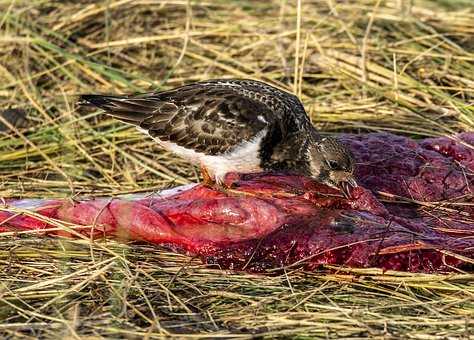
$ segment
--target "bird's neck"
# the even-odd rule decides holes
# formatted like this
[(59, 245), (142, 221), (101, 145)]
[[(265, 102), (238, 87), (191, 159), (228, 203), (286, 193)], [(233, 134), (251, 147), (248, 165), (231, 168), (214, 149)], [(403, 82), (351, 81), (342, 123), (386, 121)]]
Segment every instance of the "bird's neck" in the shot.
[(318, 143), (320, 142), (322, 138), (321, 136), (316, 129), (311, 123), (310, 126), (308, 129), (307, 133), (307, 137), (311, 143)]

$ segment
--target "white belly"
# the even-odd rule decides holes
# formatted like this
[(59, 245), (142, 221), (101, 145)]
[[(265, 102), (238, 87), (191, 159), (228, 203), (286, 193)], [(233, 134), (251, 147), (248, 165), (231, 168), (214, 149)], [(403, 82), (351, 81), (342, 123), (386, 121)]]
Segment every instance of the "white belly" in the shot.
[[(178, 155), (194, 164), (205, 167), (210, 175), (215, 178), (216, 182), (222, 183), (226, 174), (230, 172), (250, 173), (261, 171), (259, 155), (260, 145), (268, 130), (264, 129), (255, 136), (252, 140), (243, 142), (238, 145), (229, 152), (216, 156), (208, 155), (189, 149), (180, 146), (174, 143), (167, 141), (161, 141), (159, 138), (151, 137), (156, 141), (164, 148)], [(146, 130), (138, 128), (142, 132), (148, 134)]]

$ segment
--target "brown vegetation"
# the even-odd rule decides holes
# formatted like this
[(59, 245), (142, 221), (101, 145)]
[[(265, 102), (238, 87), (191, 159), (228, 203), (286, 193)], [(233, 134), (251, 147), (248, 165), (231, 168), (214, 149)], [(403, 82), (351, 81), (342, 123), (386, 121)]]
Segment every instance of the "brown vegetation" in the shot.
[[(304, 1), (162, 1), (140, 0), (75, 1), (18, 1), (0, 1), (0, 102), (3, 109), (11, 107), (27, 111), (27, 122), (17, 128), (0, 117), (9, 132), (0, 132), (0, 196), (6, 198), (104, 196), (154, 190), (198, 180), (196, 169), (156, 147), (153, 142), (132, 129), (95, 112), (83, 116), (75, 110), (76, 94), (98, 92), (124, 93), (169, 88), (193, 81), (219, 77), (253, 78), (263, 80), (299, 94), (317, 127), (327, 133), (388, 131), (417, 138), (474, 130), (474, 9), (471, 0)], [(198, 261), (146, 245), (62, 239), (44, 239), (26, 234), (0, 237), (0, 332), (7, 337), (77, 338), (94, 337), (214, 337), (289, 336), (334, 338), (363, 336), (424, 339), (473, 336), (473, 274), (429, 275), (333, 268), (316, 273), (297, 271), (274, 277), (227, 272), (201, 265)]]

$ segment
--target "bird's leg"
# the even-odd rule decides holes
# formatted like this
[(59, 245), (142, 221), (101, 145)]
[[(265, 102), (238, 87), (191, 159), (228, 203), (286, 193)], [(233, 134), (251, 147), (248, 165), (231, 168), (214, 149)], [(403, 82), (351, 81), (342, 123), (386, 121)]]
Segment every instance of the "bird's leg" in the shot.
[(203, 185), (207, 187), (221, 192), (225, 194), (228, 194), (233, 187), (233, 183), (227, 184), (223, 179), (215, 178), (212, 177), (205, 166), (201, 165), (200, 170), (201, 168), (201, 173), (203, 180)]
[(221, 178), (214, 179), (209, 173), (207, 169), (202, 164), (200, 167), (203, 180), (203, 185), (207, 187), (218, 191), (226, 195), (242, 197), (246, 197), (250, 196), (255, 197), (258, 195), (242, 191), (236, 190), (236, 187), (238, 187), (237, 183), (232, 180), (226, 183), (225, 179)]
[(207, 187), (214, 187), (216, 183), (216, 181), (212, 178), (208, 172), (208, 170), (202, 164), (200, 168), (201, 169), (201, 173), (203, 180), (203, 184)]
[[(240, 197), (255, 196), (254, 194), (241, 191), (235, 189), (238, 187), (237, 179), (232, 177), (216, 177), (215, 179), (211, 179), (205, 168), (201, 166), (201, 169), (203, 177), (203, 183), (207, 186), (228, 196), (236, 196)], [(206, 180), (207, 177), (210, 180)], [(237, 174), (237, 178), (239, 177)]]

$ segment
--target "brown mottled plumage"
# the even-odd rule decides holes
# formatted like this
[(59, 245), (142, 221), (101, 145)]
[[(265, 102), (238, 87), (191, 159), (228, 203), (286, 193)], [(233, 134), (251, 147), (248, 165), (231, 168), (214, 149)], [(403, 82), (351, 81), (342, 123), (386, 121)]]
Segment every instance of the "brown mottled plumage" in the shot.
[(81, 103), (91, 104), (104, 110), (110, 115), (124, 122), (135, 125), (142, 131), (148, 134), (164, 147), (199, 165), (214, 179), (221, 182), (226, 173), (231, 171), (244, 172), (253, 172), (265, 170), (287, 170), (313, 177), (318, 180), (333, 187), (341, 187), (342, 182), (357, 185), (352, 176), (354, 168), (352, 153), (335, 138), (321, 138), (311, 123), (300, 101), (296, 96), (259, 81), (231, 79), (232, 80), (218, 79), (191, 84), (167, 91), (125, 96), (93, 95), (81, 95)]

